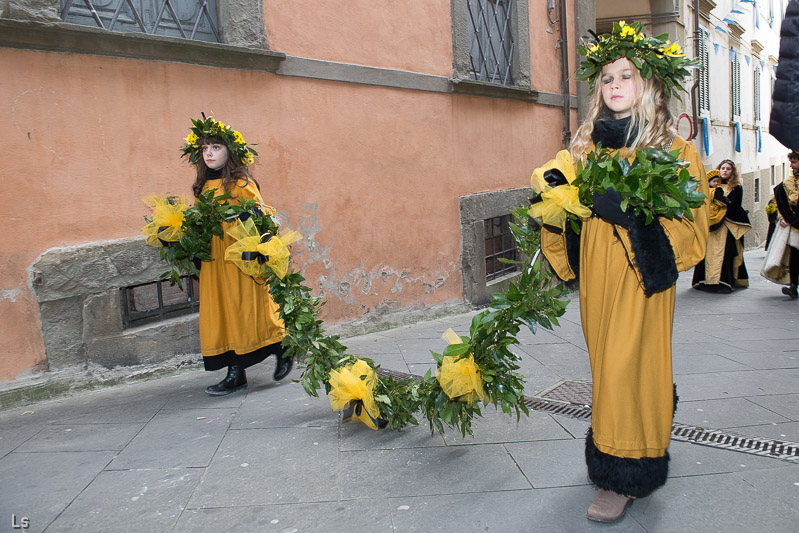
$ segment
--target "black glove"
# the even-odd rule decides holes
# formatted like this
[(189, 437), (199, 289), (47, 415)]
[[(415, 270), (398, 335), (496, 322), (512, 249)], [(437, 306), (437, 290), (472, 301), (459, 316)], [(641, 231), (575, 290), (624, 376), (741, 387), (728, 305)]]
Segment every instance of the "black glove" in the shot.
[(596, 214), (604, 220), (611, 223), (623, 226), (628, 226), (628, 219), (624, 211), (622, 211), (620, 205), (623, 197), (611, 187), (609, 187), (604, 194), (599, 194), (595, 191), (593, 194), (593, 209)]
[(726, 205), (729, 205), (730, 202), (724, 194), (723, 190), (719, 186), (715, 191), (714, 196), (714, 200), (720, 201)]

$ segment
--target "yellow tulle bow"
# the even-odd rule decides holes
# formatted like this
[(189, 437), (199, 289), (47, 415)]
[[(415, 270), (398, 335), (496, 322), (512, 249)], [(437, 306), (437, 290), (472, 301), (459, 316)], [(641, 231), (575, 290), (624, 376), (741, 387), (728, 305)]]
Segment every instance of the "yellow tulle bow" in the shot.
[[(571, 184), (576, 178), (573, 161), (569, 152), (565, 150), (560, 150), (554, 159), (549, 161), (543, 166), (535, 169), (531, 177), (531, 185), (534, 191), (540, 194), (540, 200), (532, 204), (528, 211), (530, 216), (541, 221), (543, 224), (562, 228), (569, 212), (581, 218), (587, 218), (591, 216), (591, 210), (579, 202), (579, 189)], [(559, 172), (568, 183), (552, 187), (546, 181), (545, 175), (548, 171)]]
[(243, 223), (238, 219), (236, 224), (226, 233), (237, 241), (227, 248), (225, 254), (225, 260), (232, 262), (246, 274), (259, 279), (264, 279), (268, 277), (268, 268), (281, 280), (285, 276), (289, 265), (290, 252), (287, 246), (303, 238), (297, 231), (280, 232), (277, 236), (261, 236), (252, 218)]
[(365, 361), (358, 359), (354, 364), (338, 369), (331, 370), (329, 382), (331, 389), (328, 395), (332, 410), (341, 411), (349, 407), (354, 407), (353, 419), (357, 419), (372, 429), (377, 430), (375, 421), (379, 416), (379, 409), (374, 399), (374, 389), (377, 382), (377, 376), (374, 370)]
[[(444, 356), (437, 377), (440, 385), (449, 398), (471, 403), (486, 398), (479, 369), (471, 353), (468, 357), (454, 356)], [(462, 343), (462, 339), (450, 328), (441, 336), (449, 345)]]
[(175, 242), (179, 240), (182, 232), (182, 225), (185, 218), (184, 211), (189, 208), (184, 198), (172, 196), (162, 197), (153, 194), (143, 199), (144, 203), (152, 209), (152, 221), (141, 229), (147, 235), (146, 244), (151, 246), (160, 247), (170, 242)]

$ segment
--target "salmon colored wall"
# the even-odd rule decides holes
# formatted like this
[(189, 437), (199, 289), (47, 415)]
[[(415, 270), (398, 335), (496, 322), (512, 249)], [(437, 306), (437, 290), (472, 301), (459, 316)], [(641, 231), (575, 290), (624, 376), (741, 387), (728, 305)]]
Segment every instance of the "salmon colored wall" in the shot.
[[(560, 23), (551, 24), (543, 14), (545, 10), (544, 4), (530, 2), (529, 8), (531, 76), (533, 88), (540, 91), (561, 93), (561, 68), (559, 42), (561, 38), (560, 31)], [(575, 59), (576, 55), (575, 43), (581, 36), (575, 35), (574, 20), (567, 20), (568, 27), (567, 32), (569, 55), (569, 69), (570, 91), (573, 95), (576, 91), (576, 82), (574, 78), (578, 65)], [(574, 12), (573, 1), (568, 1), (566, 7), (570, 18)], [(559, 15), (557, 7), (550, 15), (555, 21)]]
[(452, 50), (450, 0), (393, 0), (376, 4), (374, 0), (349, 0), (345, 2), (320, 2), (316, 0), (293, 0), (289, 2), (277, 0), (264, 0), (264, 16), (269, 48), (296, 56), (433, 74), (450, 77), (452, 73)]
[[(323, 316), (331, 322), (360, 317), (379, 309), (430, 305), (463, 298), (459, 259), (461, 244), (458, 195), (528, 186), (530, 171), (552, 157), (560, 147), (560, 108), (499, 99), (455, 95), (278, 76), (269, 73), (107, 57), (0, 49), (0, 64), (13, 73), (0, 84), (0, 123), (4, 123), (3, 145), (13, 147), (13, 157), (3, 158), (0, 194), (4, 263), (0, 273), (0, 327), (4, 340), (0, 353), (0, 380), (12, 379), (45, 363), (37, 303), (28, 286), (27, 268), (45, 251), (53, 247), (140, 235), (146, 208), (140, 199), (152, 192), (191, 194), (192, 168), (178, 157), (191, 118), (204, 111), (240, 130), (248, 141), (256, 143), (262, 159), (252, 168), (267, 202), (277, 207), (289, 227), (299, 229), (306, 238), (294, 251), (311, 285), (328, 300)], [(396, 44), (356, 58), (345, 58), (400, 68), (401, 59), (390, 51)], [(439, 46), (418, 57), (443, 56), (426, 69), (439, 72), (452, 54)], [(332, 43), (330, 50), (346, 50), (343, 40)]]

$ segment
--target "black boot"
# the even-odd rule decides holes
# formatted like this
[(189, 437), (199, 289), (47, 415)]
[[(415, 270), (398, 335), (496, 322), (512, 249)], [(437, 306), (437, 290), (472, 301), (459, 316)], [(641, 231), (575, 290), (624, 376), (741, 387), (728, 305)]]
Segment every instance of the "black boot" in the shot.
[(277, 360), (275, 370), (273, 375), (274, 381), (279, 381), (286, 377), (291, 371), (293, 367), (293, 356), (285, 356), (282, 352), (277, 355)]
[(245, 370), (239, 366), (229, 366), (227, 376), (222, 381), (215, 385), (210, 386), (205, 389), (206, 393), (213, 396), (220, 396), (229, 394), (238, 390), (245, 389), (247, 385), (246, 374)]
[(782, 287), (782, 293), (790, 297), (790, 299), (795, 299), (799, 298), (799, 292), (797, 289), (797, 284), (793, 283), (788, 287)]

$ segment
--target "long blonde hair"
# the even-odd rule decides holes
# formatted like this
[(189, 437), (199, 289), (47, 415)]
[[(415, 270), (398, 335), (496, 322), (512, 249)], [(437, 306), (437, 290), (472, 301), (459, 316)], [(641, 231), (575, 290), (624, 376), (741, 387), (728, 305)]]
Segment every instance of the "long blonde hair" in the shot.
[[(654, 75), (649, 79), (643, 79), (634, 64), (630, 62), (633, 79), (638, 90), (631, 109), (631, 120), (628, 134), (637, 130), (637, 134), (633, 139), (629, 139), (630, 151), (651, 146), (661, 146), (670, 144), (676, 133), (672, 118), (668, 110), (668, 101), (665, 95), (663, 83)], [(592, 143), (592, 135), (595, 123), (599, 117), (610, 112), (604, 102), (602, 94), (601, 77), (595, 81), (594, 91), (589, 100), (589, 110), (584, 122), (577, 131), (570, 146), (570, 151), (574, 159), (581, 158), (589, 149)]]

